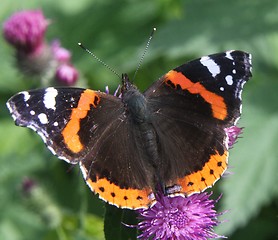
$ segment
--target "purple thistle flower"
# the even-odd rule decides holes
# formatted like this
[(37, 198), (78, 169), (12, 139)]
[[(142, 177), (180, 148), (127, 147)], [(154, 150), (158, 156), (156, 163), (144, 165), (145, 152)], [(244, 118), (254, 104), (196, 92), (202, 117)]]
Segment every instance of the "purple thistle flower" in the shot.
[(72, 65), (68, 64), (62, 64), (57, 68), (55, 76), (57, 80), (58, 81), (63, 85), (74, 85), (77, 80), (79, 75), (78, 72)]
[(43, 44), (44, 38), (44, 34), (47, 28), (49, 21), (43, 15), (42, 11), (38, 10), (25, 10), (27, 11), (22, 11), (14, 13), (11, 17), (4, 22), (3, 27), (3, 33), (6, 40), (18, 50), (28, 53), (33, 52)]
[(51, 47), (55, 60), (61, 63), (69, 62), (71, 57), (71, 55), (70, 51), (62, 47), (59, 40), (55, 40), (51, 43)]
[(42, 85), (47, 86), (54, 78), (62, 85), (74, 85), (78, 78), (78, 71), (70, 64), (71, 55), (70, 51), (62, 47), (59, 40), (55, 40), (49, 45), (44, 39), (45, 32), (50, 21), (45, 18), (41, 10), (27, 10), (14, 13), (4, 24), (3, 29), (3, 33), (6, 40), (16, 48), (16, 65), (18, 68), (24, 75), (34, 77), (40, 77)]
[(188, 197), (177, 196), (175, 197), (164, 196), (160, 193), (157, 197), (157, 201), (155, 205), (148, 209), (142, 210), (139, 211), (140, 215), (139, 219), (143, 220), (138, 225), (138, 229), (142, 232), (138, 237), (139, 239), (168, 240), (172, 239), (175, 240), (205, 240), (208, 238), (223, 238), (223, 237), (213, 232), (213, 228), (221, 223), (216, 219), (220, 215), (214, 210), (214, 206), (217, 201), (208, 199), (212, 193), (209, 194), (204, 192), (199, 194), (194, 194)]
[(226, 133), (228, 136), (228, 147), (231, 148), (234, 144), (236, 141), (238, 137), (242, 132), (242, 128), (240, 128), (236, 126), (233, 126), (225, 129)]

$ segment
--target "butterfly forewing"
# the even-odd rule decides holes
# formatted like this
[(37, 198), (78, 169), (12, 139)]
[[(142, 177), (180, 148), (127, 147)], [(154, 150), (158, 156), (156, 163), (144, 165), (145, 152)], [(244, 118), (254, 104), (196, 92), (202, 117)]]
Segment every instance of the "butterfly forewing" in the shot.
[[(17, 125), (30, 128), (38, 133), (51, 151), (60, 158), (71, 163), (76, 163), (87, 154), (85, 143), (86, 139), (79, 138), (78, 132), (81, 130), (81, 121), (86, 117), (87, 113), (96, 107), (101, 93), (95, 91), (76, 88), (58, 88), (48, 87), (50, 88), (19, 92), (6, 103)], [(88, 133), (93, 131), (96, 127), (95, 123), (91, 123), (90, 126), (86, 126)], [(114, 111), (109, 113), (113, 115)]]

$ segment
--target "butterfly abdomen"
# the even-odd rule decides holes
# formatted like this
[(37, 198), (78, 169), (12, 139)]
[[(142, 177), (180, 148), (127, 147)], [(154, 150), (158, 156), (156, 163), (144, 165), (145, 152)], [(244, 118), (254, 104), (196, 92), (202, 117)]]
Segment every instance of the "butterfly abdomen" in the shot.
[(123, 93), (123, 101), (126, 105), (127, 113), (126, 113), (135, 126), (136, 132), (136, 147), (141, 150), (143, 160), (149, 168), (147, 172), (152, 172), (153, 176), (151, 179), (152, 182), (148, 184), (154, 187), (153, 188), (157, 185), (157, 179), (162, 179), (162, 176), (159, 176), (159, 170), (161, 166), (161, 161), (159, 160), (158, 143), (158, 137), (156, 132), (151, 122), (151, 117), (150, 113), (145, 96), (134, 86), (132, 84), (129, 89)]

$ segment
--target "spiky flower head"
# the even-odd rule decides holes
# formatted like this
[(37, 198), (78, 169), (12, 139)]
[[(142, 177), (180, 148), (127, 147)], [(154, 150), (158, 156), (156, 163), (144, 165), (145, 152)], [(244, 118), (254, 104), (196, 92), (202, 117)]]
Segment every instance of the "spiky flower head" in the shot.
[(41, 80), (41, 86), (47, 86), (53, 83), (53, 79), (58, 81), (53, 84), (64, 85), (75, 85), (79, 75), (78, 72), (71, 63), (71, 52), (68, 50), (62, 47), (59, 40), (54, 40), (50, 45), (45, 39), (45, 32), (50, 21), (45, 18), (41, 10), (24, 10), (26, 11), (15, 12), (11, 17), (6, 20), (3, 26), (3, 34), (8, 43), (9, 43), (15, 48), (16, 66), (26, 77), (30, 77)]
[(24, 11), (16, 12), (9, 18), (4, 22), (3, 27), (3, 34), (6, 40), (17, 49), (24, 52), (28, 53), (33, 52), (40, 48), (44, 41), (44, 35), (48, 25), (49, 25), (49, 21), (45, 18), (41, 10), (26, 10)]
[(69, 62), (71, 58), (71, 52), (68, 50), (62, 47), (60, 42), (57, 38), (56, 40), (52, 41), (51, 46), (52, 51), (55, 59), (56, 59), (57, 62), (62, 63)]
[(231, 126), (233, 127), (226, 128), (225, 130), (228, 137), (228, 146), (229, 148), (233, 146), (236, 141), (238, 137), (242, 132), (242, 128), (240, 128), (236, 126)]
[(66, 64), (62, 64), (59, 66), (58, 67), (56, 71), (55, 77), (58, 82), (63, 85), (67, 85), (69, 86), (74, 85), (78, 78), (78, 71), (70, 64), (64, 63)]
[(179, 196), (171, 197), (162, 195), (162, 194), (157, 197), (157, 201), (155, 205), (148, 209), (140, 211), (140, 215), (141, 223), (139, 221), (138, 228), (142, 233), (137, 237), (140, 239), (167, 240), (205, 240), (209, 238), (223, 238), (223, 236), (218, 235), (213, 231), (213, 227), (217, 226), (220, 222), (216, 219), (219, 215), (214, 208), (217, 201), (209, 199), (212, 194), (204, 193), (198, 193), (200, 194), (195, 194), (188, 197)]

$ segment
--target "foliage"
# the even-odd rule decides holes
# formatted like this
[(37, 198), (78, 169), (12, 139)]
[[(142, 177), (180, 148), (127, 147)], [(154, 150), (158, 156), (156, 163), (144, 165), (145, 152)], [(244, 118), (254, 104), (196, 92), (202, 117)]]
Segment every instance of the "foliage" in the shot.
[[(193, 1), (156, 0), (152, 1), (119, 0), (93, 1), (86, 0), (14, 1), (5, 0), (1, 2), (0, 18), (2, 22), (15, 11), (23, 9), (41, 8), (52, 23), (48, 32), (48, 39), (59, 38), (65, 47), (72, 51), (72, 60), (82, 75), (82, 79), (78, 85), (103, 90), (107, 84), (113, 90), (120, 83), (116, 76), (87, 55), (77, 46), (77, 42), (81, 41), (112, 67), (133, 74), (136, 68), (146, 41), (153, 26), (158, 28), (136, 80), (137, 85), (142, 89), (146, 88), (150, 83), (172, 68), (192, 58), (229, 49), (241, 49), (253, 54), (253, 78), (245, 87), (243, 95), (243, 115), (239, 125), (245, 129), (242, 137), (235, 146), (230, 155), (230, 169), (234, 174), (220, 180), (213, 191), (224, 193), (220, 203), (220, 209), (230, 211), (222, 217), (227, 220), (215, 231), (219, 234), (229, 235), (229, 239), (254, 239), (258, 240), (273, 239), (277, 234), (278, 182), (278, 113), (277, 109), (278, 95), (278, 34), (277, 30), (278, 18), (278, 3), (274, 0), (259, 1), (259, 0), (236, 1), (219, 0), (203, 1), (199, 0)], [(52, 156), (44, 146), (40, 138), (29, 130), (16, 127), (9, 115), (5, 105), (8, 98), (17, 92), (34, 86), (34, 82), (25, 79), (14, 69), (14, 60), (12, 48), (1, 38), (0, 87), (0, 134), (0, 239), (14, 240), (33, 239), (104, 239), (103, 228), (104, 204), (92, 194), (84, 183), (78, 168), (73, 168)], [(36, 183), (37, 192), (33, 195), (26, 195), (22, 189), (22, 185), (27, 177)]]

